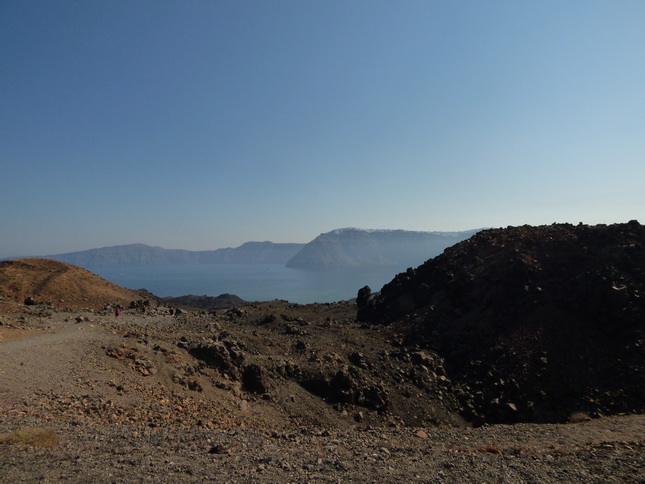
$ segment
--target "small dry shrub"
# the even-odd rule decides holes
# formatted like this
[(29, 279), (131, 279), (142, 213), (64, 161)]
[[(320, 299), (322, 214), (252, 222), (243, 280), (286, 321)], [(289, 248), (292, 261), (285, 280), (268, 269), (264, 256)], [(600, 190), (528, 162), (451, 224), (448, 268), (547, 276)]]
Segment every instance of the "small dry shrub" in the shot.
[(569, 423), (578, 423), (585, 422), (591, 420), (591, 418), (586, 412), (578, 411), (571, 414), (568, 420)]
[(478, 452), (497, 454), (502, 454), (504, 453), (502, 448), (496, 443), (490, 443), (490, 444), (479, 446), (474, 449), (478, 451), (480, 451)]
[(553, 455), (562, 457), (570, 455), (570, 451), (563, 447), (556, 447), (553, 451)]
[(538, 449), (534, 446), (516, 446), (508, 449), (506, 451), (507, 454), (515, 456), (526, 455), (534, 455), (538, 453)]
[(465, 452), (469, 450), (465, 447), (460, 445), (450, 445), (448, 448), (449, 450), (457, 452)]
[(0, 434), (0, 444), (9, 445), (16, 445), (26, 447), (30, 447), (51, 448), (55, 447), (59, 440), (59, 436), (54, 430), (37, 427), (30, 427), (2, 434)]

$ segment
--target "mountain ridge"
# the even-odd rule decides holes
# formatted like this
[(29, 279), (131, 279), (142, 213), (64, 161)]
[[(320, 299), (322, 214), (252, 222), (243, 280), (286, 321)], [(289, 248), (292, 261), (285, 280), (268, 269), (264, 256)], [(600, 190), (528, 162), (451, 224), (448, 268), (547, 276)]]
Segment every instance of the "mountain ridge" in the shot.
[(418, 265), (430, 258), (437, 256), (448, 247), (468, 238), (482, 229), (476, 229), (459, 232), (435, 232), (377, 229), (342, 228), (321, 234), (308, 244), (291, 259), (287, 263), (287, 267), (310, 269), (355, 266), (396, 266), (401, 267)]
[(140, 243), (103, 247), (68, 253), (48, 255), (43, 257), (85, 267), (124, 266), (134, 266), (184, 264), (268, 263), (284, 263), (305, 245), (294, 243), (275, 243), (266, 241), (264, 242), (247, 242), (236, 248), (225, 248), (203, 251), (194, 251), (182, 249), (166, 249), (159, 246), (152, 246)]
[(234, 248), (229, 247), (211, 250), (199, 251), (180, 249), (171, 249), (139, 243), (100, 247), (80, 251), (32, 257), (52, 259), (87, 268), (165, 265), (233, 264), (278, 264), (300, 269), (322, 269), (336, 267), (354, 267), (387, 266), (402, 268), (414, 266), (440, 254), (446, 248), (468, 238), (482, 229), (476, 229), (458, 232), (412, 231), (397, 229), (364, 229), (347, 227), (337, 229), (321, 234), (308, 243), (276, 243), (268, 241), (251, 241)]

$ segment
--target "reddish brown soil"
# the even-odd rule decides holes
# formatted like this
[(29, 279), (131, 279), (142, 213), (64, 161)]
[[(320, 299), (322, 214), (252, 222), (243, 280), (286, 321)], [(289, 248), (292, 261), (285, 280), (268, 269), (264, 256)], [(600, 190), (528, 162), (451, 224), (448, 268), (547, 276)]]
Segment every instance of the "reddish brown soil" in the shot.
[(28, 258), (0, 262), (0, 295), (8, 299), (22, 303), (28, 298), (32, 298), (37, 302), (48, 302), (59, 308), (92, 308), (97, 309), (109, 303), (125, 305), (142, 297), (137, 292), (125, 289), (104, 279), (84, 269), (65, 263), (47, 259)]

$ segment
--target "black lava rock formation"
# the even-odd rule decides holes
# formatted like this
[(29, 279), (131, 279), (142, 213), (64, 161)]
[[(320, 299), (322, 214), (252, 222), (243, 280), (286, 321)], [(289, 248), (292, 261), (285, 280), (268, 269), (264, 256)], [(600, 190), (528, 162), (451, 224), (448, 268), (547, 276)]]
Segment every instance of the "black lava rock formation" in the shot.
[(358, 320), (400, 326), (403, 344), (432, 349), (445, 359), (446, 368), (459, 394), (463, 415), (474, 423), (527, 421), (542, 422), (566, 421), (573, 414), (596, 415), (645, 412), (645, 227), (634, 221), (624, 224), (590, 226), (563, 224), (536, 227), (526, 226), (482, 231), (415, 269), (399, 274), (376, 295), (368, 294), (365, 287), (358, 301)]

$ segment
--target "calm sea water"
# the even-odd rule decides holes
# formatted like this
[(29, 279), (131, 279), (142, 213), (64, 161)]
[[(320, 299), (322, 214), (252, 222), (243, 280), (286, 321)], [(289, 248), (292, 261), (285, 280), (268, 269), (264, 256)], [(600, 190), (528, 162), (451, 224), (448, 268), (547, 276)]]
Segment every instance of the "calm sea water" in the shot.
[(217, 296), (224, 293), (234, 294), (247, 301), (261, 301), (281, 299), (296, 303), (330, 302), (354, 298), (361, 287), (368, 285), (376, 292), (386, 283), (392, 280), (398, 272), (402, 272), (405, 268), (389, 267), (365, 268), (339, 268), (319, 270), (307, 270), (288, 268), (282, 265), (266, 264), (219, 264), (215, 265), (180, 265), (113, 267), (93, 267), (88, 269), (100, 276), (121, 286), (132, 289), (146, 289), (159, 297), (190, 295)]

